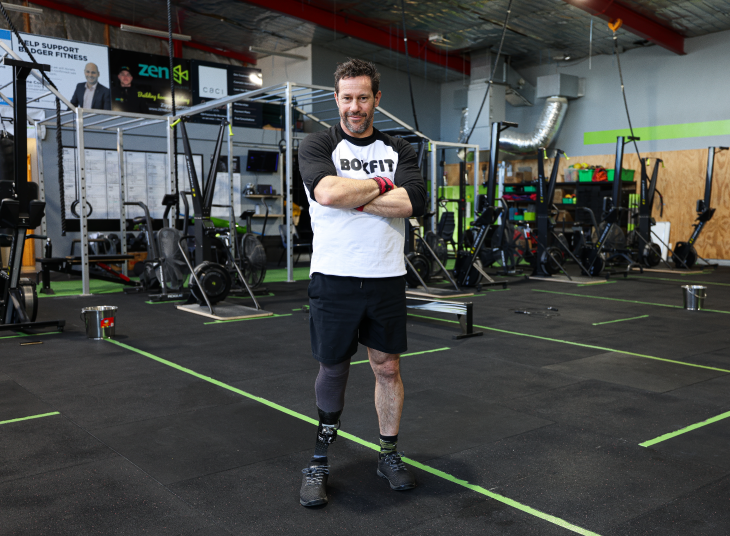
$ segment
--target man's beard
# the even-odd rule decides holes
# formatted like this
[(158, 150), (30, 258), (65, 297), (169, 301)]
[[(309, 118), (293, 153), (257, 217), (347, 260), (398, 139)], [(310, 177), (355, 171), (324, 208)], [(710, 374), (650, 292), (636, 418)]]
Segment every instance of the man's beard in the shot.
[[(374, 113), (366, 115), (360, 114), (353, 114), (341, 113), (341, 117), (347, 129), (351, 132), (357, 134), (361, 134), (365, 132), (371, 125), (373, 120)], [(365, 119), (359, 126), (351, 124), (348, 119), (350, 115), (361, 117), (365, 117)]]

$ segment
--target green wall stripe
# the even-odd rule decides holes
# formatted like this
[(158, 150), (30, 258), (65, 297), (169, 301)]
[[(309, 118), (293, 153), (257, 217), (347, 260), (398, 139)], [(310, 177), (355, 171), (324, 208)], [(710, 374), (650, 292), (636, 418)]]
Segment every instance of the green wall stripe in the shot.
[[(446, 350), (450, 350), (449, 346), (444, 348), (415, 352), (411, 353), (401, 354), (401, 357), (405, 357), (410, 356), (423, 354), (428, 353), (437, 352)], [(361, 364), (370, 362), (368, 361), (370, 360), (364, 360), (360, 361), (352, 362), (351, 365)]]
[(724, 419), (730, 417), (730, 411), (701, 422), (683, 428), (674, 432), (668, 433), (656, 438), (639, 444), (641, 446), (648, 447), (691, 431), (705, 426)]
[(28, 420), (41, 418), (61, 414), (58, 412), (52, 412), (50, 413), (42, 414), (19, 418), (4, 421), (0, 421), (0, 425), (18, 422)]
[[(496, 500), (502, 503), (576, 533), (586, 536), (599, 536), (598, 534), (570, 523), (566, 521), (485, 489), (480, 486), (471, 484), (467, 481), (458, 479), (449, 474), (411, 459), (404, 457), (402, 461), (433, 475)], [(256, 396), (214, 379), (203, 375), (159, 357), (112, 339), (104, 339), (116, 345), (203, 380), (233, 392), (316, 426), (318, 421), (263, 398)], [(362, 439), (344, 431), (340, 430), (338, 435), (375, 451), (380, 451), (380, 446)]]
[[(538, 289), (532, 289), (533, 291), (547, 293), (572, 296), (586, 298), (599, 299), (622, 302), (656, 306), (681, 309), (685, 307), (678, 305), (673, 305), (639, 301), (615, 298), (596, 296), (561, 292)], [(702, 308), (702, 311), (707, 312), (711, 312), (725, 314), (730, 314), (730, 311), (716, 310)]]
[[(617, 353), (677, 364), (721, 372), (730, 373), (730, 370), (684, 362), (642, 354), (604, 347), (564, 340), (556, 339), (495, 328), (474, 324), (473, 327), (507, 334), (532, 338), (553, 342), (588, 348)], [(450, 323), (458, 324), (460, 322), (421, 315), (411, 314), (409, 312), (409, 316)]]
[(649, 315), (643, 315), (641, 316), (635, 317), (602, 322), (591, 324), (594, 326), (613, 323), (640, 319), (649, 317)]
[[(726, 135), (730, 134), (730, 120), (713, 121), (644, 127), (634, 128), (634, 135), (640, 137), (642, 141), (689, 138), (711, 136)], [(617, 136), (632, 136), (631, 131), (627, 129), (584, 132), (584, 145), (603, 144), (610, 143), (615, 144)]]

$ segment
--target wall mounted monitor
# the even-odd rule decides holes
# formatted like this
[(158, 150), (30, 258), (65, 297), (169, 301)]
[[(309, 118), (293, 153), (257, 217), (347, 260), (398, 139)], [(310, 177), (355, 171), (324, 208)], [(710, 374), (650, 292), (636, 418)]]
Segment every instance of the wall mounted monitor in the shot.
[(248, 153), (247, 160), (246, 171), (257, 173), (273, 173), (278, 171), (279, 158), (280, 154), (278, 152), (254, 150), (249, 150)]

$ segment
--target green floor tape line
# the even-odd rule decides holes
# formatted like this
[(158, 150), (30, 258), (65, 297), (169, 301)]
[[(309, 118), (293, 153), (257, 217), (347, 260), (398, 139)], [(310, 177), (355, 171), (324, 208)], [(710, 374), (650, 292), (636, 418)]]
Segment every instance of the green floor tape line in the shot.
[(184, 299), (182, 300), (178, 300), (160, 301), (156, 302), (152, 301), (145, 301), (146, 304), (154, 305), (161, 304), (169, 304), (182, 303), (188, 301)]
[(276, 314), (268, 316), (257, 317), (251, 318), (235, 319), (229, 320), (220, 320), (209, 322), (204, 323), (204, 325), (219, 324), (236, 322), (256, 320), (261, 320), (275, 318), (291, 316), (293, 315), (290, 313), (288, 314), (282, 314), (278, 315)]
[(702, 285), (717, 286), (721, 286), (730, 287), (730, 284), (726, 283), (717, 283), (709, 281), (691, 281), (684, 279), (677, 279), (657, 277), (647, 276), (630, 276), (626, 279), (643, 280), (655, 280), (664, 281), (685, 283)]
[(730, 417), (730, 411), (717, 416), (681, 429), (674, 432), (668, 433), (656, 438), (639, 444), (639, 446), (648, 447), (672, 438), (694, 430), (705, 426), (724, 419)]
[[(588, 536), (599, 536), (598, 534), (570, 523), (554, 516), (545, 513), (498, 494), (494, 493), (479, 486), (471, 484), (467, 481), (458, 479), (451, 475), (406, 457), (401, 459), (406, 463), (438, 477), (486, 496), (516, 509), (544, 520), (581, 535)], [(144, 351), (112, 339), (105, 339), (106, 341), (136, 353), (227, 390), (263, 404), (271, 408), (316, 426), (320, 423), (316, 420), (271, 401), (246, 392), (224, 383)], [(375, 451), (380, 451), (380, 446), (343, 431), (339, 430), (338, 435)]]
[[(437, 352), (442, 351), (449, 350), (452, 348), (446, 347), (442, 348), (423, 351), (404, 354), (401, 354), (401, 357), (405, 357), (409, 356), (418, 355), (429, 353)], [(367, 363), (370, 361), (368, 360), (364, 360), (360, 361), (352, 362), (351, 365), (361, 364), (363, 363)]]
[(50, 413), (43, 414), (8, 420), (4, 421), (0, 421), (0, 425), (35, 419), (61, 414), (58, 412), (52, 412)]
[(0, 337), (0, 340), (5, 339), (9, 339), (23, 337), (31, 337), (49, 335), (54, 334), (58, 334), (63, 333), (60, 331), (54, 331), (50, 332), (36, 333), (34, 334), (20, 333), (13, 335)]
[(591, 324), (594, 326), (613, 323), (640, 319), (649, 317), (649, 315), (643, 315), (641, 316), (635, 317), (602, 322)]
[[(547, 341), (593, 349), (633, 356), (688, 366), (721, 372), (730, 374), (730, 370), (707, 366), (684, 362), (626, 351), (581, 343), (545, 337), (484, 326), (474, 324), (473, 327), (512, 335), (533, 338)], [(449, 320), (421, 315), (411, 314), (409, 312), (408, 316), (450, 323), (460, 324), (460, 321)]]
[[(571, 293), (552, 291), (537, 289), (532, 289), (533, 291), (538, 292), (587, 298), (598, 299), (623, 302), (671, 308), (680, 309), (684, 309), (684, 307), (679, 305), (673, 305), (639, 301), (615, 298), (587, 295)], [(730, 314), (730, 311), (706, 309), (704, 307), (701, 311), (725, 314)]]
[(604, 281), (600, 282), (583, 284), (577, 284), (578, 287), (592, 287), (597, 285), (610, 284), (616, 283), (616, 281)]

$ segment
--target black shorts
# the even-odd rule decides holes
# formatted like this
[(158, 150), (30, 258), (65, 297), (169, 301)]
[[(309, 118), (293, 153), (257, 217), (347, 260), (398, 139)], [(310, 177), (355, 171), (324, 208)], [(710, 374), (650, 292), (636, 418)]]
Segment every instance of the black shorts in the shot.
[(372, 349), (391, 354), (400, 354), (407, 350), (406, 322), (407, 315), (404, 277), (368, 278), (345, 277), (313, 273), (308, 290), (310, 301), (310, 330), (312, 351), (315, 358), (324, 364), (336, 364), (351, 358), (357, 351), (358, 342)]

